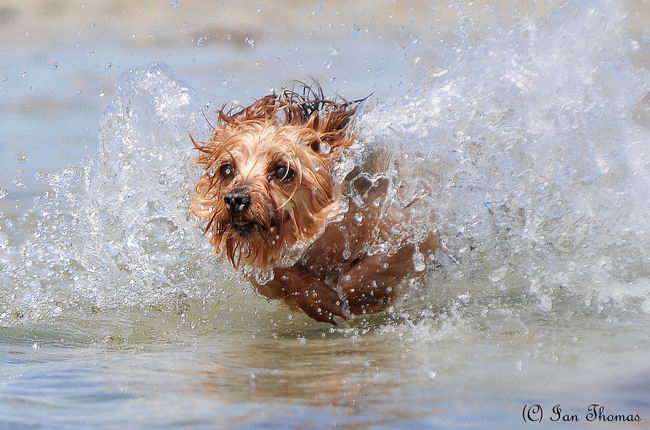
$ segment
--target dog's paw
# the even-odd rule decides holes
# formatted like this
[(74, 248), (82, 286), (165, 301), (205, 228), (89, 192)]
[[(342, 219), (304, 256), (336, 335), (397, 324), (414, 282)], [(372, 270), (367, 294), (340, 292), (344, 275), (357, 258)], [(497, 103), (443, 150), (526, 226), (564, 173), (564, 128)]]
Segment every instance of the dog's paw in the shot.
[(322, 283), (317, 283), (309, 286), (295, 296), (296, 303), (300, 309), (306, 313), (310, 317), (320, 322), (326, 322), (336, 326), (337, 324), (333, 317), (338, 316), (347, 319), (350, 314), (345, 300), (340, 298), (338, 292)]

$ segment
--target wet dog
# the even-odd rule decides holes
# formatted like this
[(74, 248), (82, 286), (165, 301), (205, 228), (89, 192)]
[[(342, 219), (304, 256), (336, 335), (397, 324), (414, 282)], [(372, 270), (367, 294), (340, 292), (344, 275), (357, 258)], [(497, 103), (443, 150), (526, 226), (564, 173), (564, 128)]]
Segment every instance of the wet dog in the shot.
[(270, 299), (280, 299), (293, 310), (301, 310), (315, 320), (335, 324), (334, 318), (383, 311), (398, 297), (398, 288), (403, 280), (422, 276), (422, 268), (416, 268), (414, 254), (429, 256), (439, 247), (437, 239), (433, 234), (416, 243), (404, 243), (396, 247), (369, 251), (369, 243), (389, 239), (396, 225), (408, 221), (402, 210), (386, 209), (385, 201), (390, 180), (383, 178), (374, 181), (351, 173), (341, 180), (336, 179), (335, 170), (351, 150), (355, 139), (351, 125), (358, 103), (324, 99), (322, 92), (303, 85), (301, 92), (285, 90), (278, 95), (265, 96), (236, 113), (218, 112), (218, 121), (209, 140), (204, 142), (193, 141), (200, 154), (196, 161), (205, 170), (196, 185), (190, 208), (194, 214), (207, 221), (205, 229), (216, 252), (229, 260), (235, 268), (243, 269), (246, 276), (260, 294)]

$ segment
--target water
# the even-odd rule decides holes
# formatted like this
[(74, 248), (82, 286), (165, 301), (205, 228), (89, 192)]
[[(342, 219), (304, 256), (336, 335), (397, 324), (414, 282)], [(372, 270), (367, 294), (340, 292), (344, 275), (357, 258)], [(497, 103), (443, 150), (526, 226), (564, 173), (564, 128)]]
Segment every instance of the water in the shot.
[[(458, 3), (432, 11), (417, 3), (395, 18), (376, 18), (372, 40), (360, 11), (341, 12), (305, 25), (318, 35), (293, 44), (275, 23), (275, 42), (260, 37), (240, 48), (142, 48), (144, 64), (119, 46), (87, 42), (95, 60), (88, 65), (72, 49), (48, 60), (44, 71), (9, 49), (15, 60), (0, 71), (13, 79), (31, 79), (30, 84), (2, 85), (5, 141), (25, 140), (24, 147), (5, 142), (0, 204), (0, 426), (8, 428), (72, 428), (92, 422), (106, 428), (143, 427), (394, 428), (504, 428), (521, 425), (523, 405), (541, 403), (548, 417), (553, 404), (582, 417), (581, 422), (560, 424), (570, 429), (590, 426), (584, 418), (589, 403), (603, 404), (609, 413), (640, 414), (642, 429), (650, 418), (649, 390), (650, 324), (650, 170), (648, 99), (650, 74), (643, 66), (649, 38), (635, 37), (635, 11), (614, 1), (573, 2), (518, 11)], [(422, 178), (432, 193), (414, 214), (443, 241), (425, 286), (415, 287), (392, 312), (356, 318), (333, 329), (259, 298), (238, 275), (217, 260), (187, 208), (189, 192), (197, 174), (188, 134), (203, 138), (209, 131), (204, 117), (228, 98), (245, 101), (295, 77), (297, 63), (351, 98), (377, 90), (356, 122), (360, 142), (370, 148), (385, 148), (397, 158), (415, 155), (431, 174)], [(89, 75), (87, 86), (102, 89), (77, 95), (75, 78), (50, 87), (47, 74), (64, 72)], [(347, 25), (344, 35), (320, 32), (337, 18)], [(393, 173), (395, 184), (417, 188), (413, 178)], [(222, 71), (239, 62), (241, 72), (232, 80)], [(295, 13), (318, 17), (329, 10), (310, 8)], [(256, 63), (273, 64), (260, 80)], [(181, 13), (186, 2), (172, 2), (168, 10)], [(344, 78), (329, 80), (322, 70), (335, 70)], [(401, 29), (391, 19), (410, 23)], [(89, 137), (98, 123), (98, 138)]]

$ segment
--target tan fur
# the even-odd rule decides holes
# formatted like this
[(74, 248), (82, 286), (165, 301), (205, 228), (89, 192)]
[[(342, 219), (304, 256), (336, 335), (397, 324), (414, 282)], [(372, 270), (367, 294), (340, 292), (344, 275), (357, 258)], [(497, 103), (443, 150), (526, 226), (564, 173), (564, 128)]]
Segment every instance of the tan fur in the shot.
[[(235, 268), (246, 267), (273, 271), (274, 279), (262, 285), (252, 275), (248, 278), (262, 295), (274, 299), (281, 299), (293, 309), (300, 309), (314, 319), (335, 324), (333, 317), (380, 311), (389, 306), (397, 296), (397, 286), (404, 277), (415, 276), (412, 257), (416, 250), (411, 244), (390, 255), (364, 255), (364, 242), (373, 233), (389, 234), (390, 224), (398, 221), (399, 214), (381, 220), (372, 203), (385, 197), (387, 182), (380, 182), (363, 191), (367, 205), (349, 208), (342, 222), (331, 223), (330, 219), (337, 210), (340, 199), (351, 184), (334, 184), (332, 170), (343, 149), (349, 147), (353, 140), (346, 128), (355, 109), (346, 104), (317, 100), (320, 108), (312, 112), (303, 108), (304, 99), (293, 100), (287, 92), (280, 96), (266, 96), (232, 116), (219, 111), (219, 121), (210, 141), (193, 143), (201, 153), (196, 162), (206, 169), (196, 185), (190, 209), (197, 216), (207, 220), (206, 231), (216, 252), (228, 258)], [(225, 198), (240, 189), (246, 190), (251, 202), (241, 214), (230, 214)], [(298, 261), (289, 268), (281, 264), (283, 252), (302, 242), (312, 242)], [(438, 247), (437, 238), (431, 238), (419, 247), (421, 252), (431, 253)], [(293, 176), (281, 179), (274, 176), (274, 170), (283, 165), (293, 172)], [(237, 225), (254, 225), (253, 233), (238, 233)], [(358, 216), (363, 216), (364, 223), (355, 222)], [(233, 175), (224, 178), (221, 169)]]

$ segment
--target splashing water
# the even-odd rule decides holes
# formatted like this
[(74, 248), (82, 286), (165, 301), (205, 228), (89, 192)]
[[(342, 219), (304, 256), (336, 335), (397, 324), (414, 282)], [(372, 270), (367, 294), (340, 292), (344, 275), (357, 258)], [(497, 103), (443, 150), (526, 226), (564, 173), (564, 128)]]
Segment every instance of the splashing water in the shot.
[(444, 270), (436, 274), (438, 283), (462, 278), (479, 281), (482, 287), (511, 292), (519, 289), (532, 296), (541, 310), (547, 310), (568, 295), (581, 297), (585, 305), (600, 308), (606, 304), (631, 305), (650, 311), (650, 187), (650, 133), (633, 119), (633, 113), (649, 90), (650, 75), (632, 65), (627, 56), (636, 48), (622, 33), (623, 14), (609, 3), (599, 1), (600, 5), (584, 11), (568, 5), (555, 12), (542, 27), (530, 22), (511, 30), (497, 29), (474, 42), (461, 30), (459, 43), (436, 55), (439, 63), (429, 79), (404, 98), (378, 105), (360, 120), (361, 139), (371, 145), (385, 145), (396, 151), (420, 151), (434, 164), (437, 177), (432, 183), (437, 227), (445, 247)]
[[(523, 306), (529, 298), (534, 310), (551, 311), (571, 296), (587, 309), (601, 310), (608, 305), (650, 312), (650, 202), (649, 198), (650, 133), (633, 120), (633, 113), (649, 89), (649, 74), (633, 66), (627, 56), (634, 48), (622, 33), (622, 13), (607, 1), (576, 14), (574, 5), (561, 8), (542, 23), (527, 22), (513, 29), (493, 29), (476, 41), (460, 27), (455, 45), (439, 48), (432, 58), (437, 65), (412, 92), (395, 100), (377, 101), (356, 119), (360, 145), (421, 158), (435, 174), (415, 180), (392, 171), (394, 190), (407, 188), (413, 198), (424, 179), (430, 191), (427, 205), (417, 207), (409, 232), (436, 231), (444, 244), (431, 277), (433, 295), (448, 289), (462, 291), (456, 304), (468, 303), (470, 284), (482, 295), (524, 297), (515, 306)], [(167, 67), (158, 65), (128, 72), (119, 80), (116, 100), (105, 111), (99, 134), (101, 146), (97, 155), (56, 174), (41, 174), (52, 190), (37, 199), (33, 208), (17, 220), (2, 218), (0, 321), (7, 326), (21, 320), (38, 320), (83, 308), (122, 308), (163, 303), (186, 298), (204, 300), (214, 298), (224, 283), (234, 279), (231, 271), (223, 270), (187, 209), (188, 196), (196, 177), (188, 135), (203, 136), (207, 130), (198, 98), (191, 88), (175, 79)]]
[(41, 174), (41, 179), (49, 184), (52, 190), (36, 200), (35, 207), (15, 222), (4, 220), (5, 227), (11, 232), (34, 232), (23, 241), (10, 242), (2, 256), (4, 266), (2, 284), (13, 289), (0, 298), (3, 320), (52, 317), (77, 306), (124, 307), (158, 303), (181, 297), (210, 297), (218, 284), (216, 279), (224, 275), (187, 210), (191, 179), (191, 151), (187, 143), (192, 130), (198, 135), (197, 124), (204, 128), (205, 123), (191, 88), (174, 79), (169, 68), (155, 65), (146, 69), (129, 71), (119, 80), (116, 101), (105, 110), (99, 134), (101, 146), (97, 155), (56, 174)]

